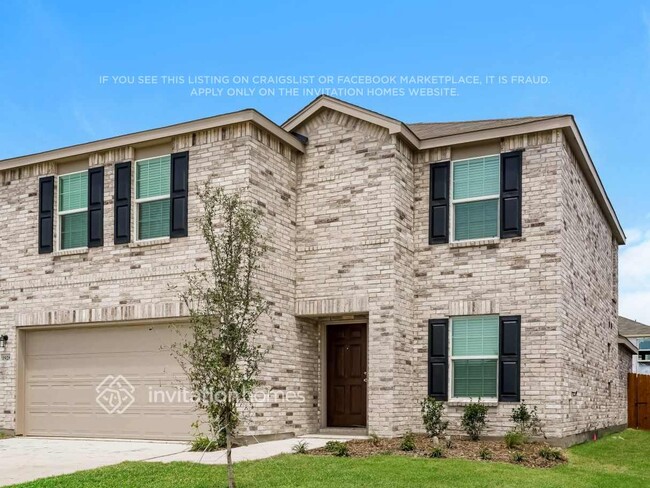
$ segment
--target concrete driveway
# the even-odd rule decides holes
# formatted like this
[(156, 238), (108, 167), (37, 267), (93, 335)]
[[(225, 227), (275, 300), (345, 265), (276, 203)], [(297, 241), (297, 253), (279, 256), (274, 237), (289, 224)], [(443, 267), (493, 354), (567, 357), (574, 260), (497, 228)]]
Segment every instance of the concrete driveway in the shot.
[(189, 447), (188, 443), (172, 442), (70, 439), (37, 438), (36, 437), (0, 439), (0, 487), (50, 476), (65, 474), (119, 463), (125, 461), (135, 461), (154, 460), (186, 451)]
[[(205, 453), (197, 452), (188, 452), (190, 444), (181, 442), (104, 440), (21, 437), (0, 440), (0, 487), (51, 476), (66, 474), (129, 461), (171, 462), (180, 461), (208, 464), (226, 464), (225, 451)], [(294, 445), (301, 441), (307, 443), (307, 449), (314, 449), (324, 446), (329, 440), (347, 441), (353, 439), (363, 439), (367, 436), (343, 435), (322, 435), (314, 434), (289, 439), (257, 443), (232, 449), (234, 462), (262, 459), (285, 453), (290, 453)]]

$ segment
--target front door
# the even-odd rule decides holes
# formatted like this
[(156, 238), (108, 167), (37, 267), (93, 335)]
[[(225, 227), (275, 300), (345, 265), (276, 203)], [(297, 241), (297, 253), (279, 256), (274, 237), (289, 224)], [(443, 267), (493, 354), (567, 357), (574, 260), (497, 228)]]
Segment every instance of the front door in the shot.
[(367, 396), (367, 324), (332, 324), (327, 327), (327, 425), (331, 427), (366, 427)]

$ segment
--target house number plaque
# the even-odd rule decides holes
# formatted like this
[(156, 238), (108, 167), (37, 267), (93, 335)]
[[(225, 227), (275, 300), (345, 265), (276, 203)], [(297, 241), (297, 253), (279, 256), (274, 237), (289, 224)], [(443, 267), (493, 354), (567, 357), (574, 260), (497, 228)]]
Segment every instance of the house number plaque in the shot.
[(10, 354), (6, 353), (7, 354), (0, 354), (0, 360), (3, 361), (9, 361), (11, 357)]

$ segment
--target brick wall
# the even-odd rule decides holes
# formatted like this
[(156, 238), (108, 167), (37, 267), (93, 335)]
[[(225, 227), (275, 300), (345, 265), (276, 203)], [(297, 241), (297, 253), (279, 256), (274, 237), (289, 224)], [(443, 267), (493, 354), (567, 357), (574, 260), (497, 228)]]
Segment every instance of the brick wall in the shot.
[(269, 349), (266, 366), (261, 377), (264, 387), (279, 390), (301, 390), (309, 401), (288, 407), (272, 402), (262, 406), (259, 416), (252, 418), (248, 432), (261, 434), (314, 431), (318, 418), (313, 399), (318, 387), (318, 332), (315, 326), (294, 320), (295, 205), (296, 165), (299, 156), (276, 139), (249, 122), (176, 137), (173, 142), (173, 151), (190, 150), (189, 237), (179, 239), (163, 239), (152, 245), (113, 245), (113, 163), (133, 159), (133, 148), (121, 148), (89, 156), (89, 165), (101, 164), (105, 165), (105, 198), (104, 247), (71, 253), (38, 254), (37, 244), (38, 176), (55, 174), (55, 164), (44, 164), (3, 172), (0, 190), (0, 225), (11, 230), (11, 237), (0, 240), (3, 258), (0, 264), (0, 290), (4, 298), (0, 306), (0, 329), (9, 331), (11, 360), (0, 365), (0, 427), (12, 429), (15, 424), (15, 374), (16, 342), (15, 325), (37, 325), (123, 319), (146, 319), (186, 314), (179, 305), (177, 292), (171, 287), (185, 285), (184, 274), (207, 264), (207, 250), (196, 223), (200, 210), (195, 190), (203, 182), (210, 180), (231, 190), (240, 189), (264, 211), (263, 226), (271, 233), (270, 249), (258, 278), (263, 295), (271, 302), (270, 317), (264, 317), (260, 325), (261, 343)]
[(562, 288), (561, 335), (557, 345), (563, 356), (563, 436), (573, 435), (592, 430), (625, 423), (625, 408), (621, 408), (622, 392), (618, 373), (619, 351), (617, 344), (618, 334), (617, 257), (618, 247), (608, 224), (587, 183), (568, 144), (563, 143), (559, 154), (561, 161), (560, 182), (562, 227), (561, 268)]
[[(562, 359), (557, 349), (557, 339), (560, 334), (559, 312), (561, 299), (559, 254), (561, 249), (560, 236), (561, 229), (559, 179), (561, 136), (559, 132), (545, 132), (522, 138), (507, 138), (501, 142), (501, 152), (523, 149), (522, 237), (491, 241), (479, 245), (467, 243), (428, 245), (429, 163), (453, 159), (453, 148), (444, 148), (421, 154), (415, 171), (415, 323), (418, 332), (414, 347), (413, 359), (417, 398), (423, 399), (427, 392), (427, 354), (428, 320), (456, 315), (479, 314), (521, 315), (521, 397), (528, 404), (537, 406), (548, 435), (559, 436), (562, 415), (561, 380), (557, 373), (562, 367)], [(501, 435), (512, 425), (509, 419), (514, 404), (500, 403), (489, 408), (487, 435)], [(449, 402), (447, 410), (453, 432), (459, 433), (463, 405)], [(420, 427), (421, 421), (414, 412), (414, 422)]]
[[(537, 407), (547, 435), (556, 439), (626, 421), (617, 333), (617, 244), (560, 130), (533, 133), (490, 142), (498, 153), (523, 148), (523, 234), (520, 238), (434, 245), (428, 243), (429, 164), (453, 158), (467, 147), (443, 147), (418, 153), (385, 129), (332, 110), (321, 110), (296, 129), (310, 139), (302, 156), (250, 122), (174, 137), (173, 151), (189, 150), (191, 186), (210, 180), (231, 189), (239, 189), (263, 211), (270, 249), (257, 280), (271, 305), (271, 316), (262, 318), (259, 341), (269, 350), (261, 375), (264, 387), (277, 391), (301, 391), (306, 401), (289, 405), (271, 401), (259, 404), (247, 421), (244, 434), (313, 433), (323, 422), (323, 329), (330, 320), (360, 319), (368, 321), (368, 428), (380, 435), (396, 435), (408, 429), (422, 430), (419, 403), (427, 393), (428, 319), (471, 314), (522, 315), (521, 398)], [(89, 156), (89, 165), (105, 164), (105, 247), (84, 252), (37, 255), (38, 176), (55, 173), (54, 164), (41, 164), (0, 173), (0, 226), (12, 230), (11, 237), (0, 240), (0, 292), (0, 331), (9, 330), (12, 359), (0, 365), (0, 427), (13, 428), (15, 415), (15, 325), (23, 326), (172, 317), (186, 315), (170, 285), (183, 285), (183, 274), (205, 265), (208, 255), (195, 223), (200, 211), (194, 191), (190, 197), (190, 236), (146, 245), (113, 245), (113, 163), (134, 158), (133, 148), (123, 147)], [(512, 426), (509, 417), (514, 404), (502, 403), (490, 407), (488, 434), (502, 434)], [(463, 404), (448, 403), (451, 432), (458, 433)]]

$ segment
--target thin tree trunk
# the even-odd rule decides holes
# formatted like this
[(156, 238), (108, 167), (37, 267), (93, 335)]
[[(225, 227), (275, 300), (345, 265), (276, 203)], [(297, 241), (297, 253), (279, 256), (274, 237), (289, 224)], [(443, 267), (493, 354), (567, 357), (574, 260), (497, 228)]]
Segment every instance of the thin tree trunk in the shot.
[(226, 450), (227, 462), (228, 484), (229, 488), (236, 488), (232, 458), (232, 441), (230, 427), (226, 426)]

